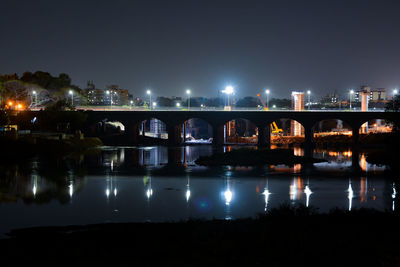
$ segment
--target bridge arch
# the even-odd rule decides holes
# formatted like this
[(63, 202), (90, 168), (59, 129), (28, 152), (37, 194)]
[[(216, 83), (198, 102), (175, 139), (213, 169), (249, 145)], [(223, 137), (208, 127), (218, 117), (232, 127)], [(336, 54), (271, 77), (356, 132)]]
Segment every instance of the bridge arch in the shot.
[(337, 118), (330, 118), (324, 119), (318, 121), (313, 125), (312, 129), (313, 139), (315, 143), (323, 144), (332, 143), (336, 143), (334, 144), (343, 143), (351, 143), (351, 140), (354, 126), (348, 122), (344, 120)]
[(164, 139), (164, 140), (168, 139), (168, 124), (162, 120), (156, 117), (146, 117), (146, 118), (139, 120), (134, 123), (134, 127), (138, 133), (142, 138), (143, 139), (149, 138), (158, 139)]
[(299, 144), (305, 142), (305, 137), (306, 129), (303, 124), (303, 123), (298, 120), (288, 117), (283, 118), (277, 118), (273, 120), (267, 122), (267, 131), (269, 130), (269, 135), (267, 133), (266, 137), (270, 143), (270, 144), (279, 146), (284, 145)]
[(253, 145), (258, 143), (258, 128), (257, 124), (250, 120), (246, 118), (242, 118), (231, 118), (227, 120), (224, 120), (224, 124), (222, 125), (223, 129), (223, 140), (225, 144), (248, 144)]
[(188, 118), (184, 121), (181, 124), (181, 139), (183, 143), (211, 143), (213, 139), (213, 126), (206, 120), (202, 118), (192, 117), (193, 118)]

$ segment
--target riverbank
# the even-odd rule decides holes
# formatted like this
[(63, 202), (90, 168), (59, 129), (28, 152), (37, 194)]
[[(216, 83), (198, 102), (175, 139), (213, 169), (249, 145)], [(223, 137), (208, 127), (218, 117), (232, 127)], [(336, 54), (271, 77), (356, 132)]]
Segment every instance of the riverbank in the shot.
[(80, 226), (58, 227), (42, 227), (12, 231), (10, 239), (0, 240), (0, 249), (2, 253), (2, 262), (16, 265), (23, 264), (43, 264), (57, 266), (85, 266), (89, 265), (148, 266), (158, 265), (167, 266), (214, 266), (218, 265), (263, 266), (398, 266), (400, 262), (399, 249), (400, 232), (398, 228), (400, 217), (398, 213), (382, 212), (371, 210), (356, 210), (351, 212), (334, 210), (327, 214), (320, 214), (311, 208), (300, 207), (294, 208), (287, 204), (278, 209), (273, 209), (266, 215), (262, 215), (255, 219), (225, 220), (204, 221), (200, 220), (172, 223), (115, 223)]
[(271, 150), (267, 149), (257, 149), (241, 148), (239, 149), (235, 149), (231, 151), (223, 153), (216, 153), (210, 156), (203, 156), (198, 158), (195, 162), (196, 164), (204, 166), (221, 166), (225, 165), (238, 166), (256, 166), (268, 164), (277, 165), (281, 164), (290, 165), (298, 164), (311, 163), (323, 162), (326, 160), (313, 158), (302, 156), (295, 156), (292, 149), (275, 149)]

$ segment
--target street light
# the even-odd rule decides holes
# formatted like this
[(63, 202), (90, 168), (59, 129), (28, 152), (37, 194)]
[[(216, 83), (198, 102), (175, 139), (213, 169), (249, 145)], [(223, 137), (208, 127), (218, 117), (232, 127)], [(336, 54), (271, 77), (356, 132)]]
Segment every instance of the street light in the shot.
[(395, 97), (398, 93), (398, 89), (394, 89), (393, 92), (393, 97), (392, 101), (393, 107), (393, 112), (395, 108)]
[(188, 95), (188, 110), (190, 110), (190, 98), (191, 90), (187, 89), (189, 90), (186, 90), (186, 94)]
[(32, 92), (33, 96), (34, 94), (35, 99), (34, 104), (35, 102), (35, 106), (37, 106), (37, 93), (34, 89)]
[(231, 109), (230, 105), (230, 101), (229, 97), (232, 93), (233, 95), (234, 89), (232, 86), (226, 86), (225, 90), (221, 91), (226, 94), (227, 94), (228, 98), (228, 103), (227, 101), (229, 111)]
[(266, 92), (267, 98), (267, 109), (269, 109), (269, 98), (270, 90), (268, 89), (264, 92)]
[(156, 102), (153, 102), (152, 105), (154, 109), (156, 108), (157, 104)]
[(133, 102), (133, 100), (130, 100), (130, 108), (132, 108)]
[(348, 95), (350, 95), (349, 99), (350, 107), (350, 111), (352, 109), (351, 102), (352, 95), (354, 94), (354, 90), (350, 90), (350, 94)]
[(307, 90), (308, 100), (308, 108), (310, 111), (310, 99), (311, 91), (309, 90)]
[(147, 89), (146, 94), (149, 95), (149, 107), (151, 111), (151, 92), (152, 91), (148, 90)]
[(74, 105), (73, 102), (73, 91), (71, 90), (69, 90), (69, 94), (71, 95), (71, 101), (72, 107)]
[(107, 90), (106, 92), (108, 96), (109, 94), (110, 96), (110, 107), (112, 110), (112, 91)]
[(179, 108), (180, 107), (180, 103), (178, 103), (180, 102), (176, 103), (176, 107)]

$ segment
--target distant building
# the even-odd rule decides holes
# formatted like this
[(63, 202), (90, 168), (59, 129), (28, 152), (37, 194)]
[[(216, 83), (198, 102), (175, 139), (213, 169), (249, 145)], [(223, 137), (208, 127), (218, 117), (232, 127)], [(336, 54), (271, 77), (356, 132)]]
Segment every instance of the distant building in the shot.
[(386, 91), (384, 88), (371, 89), (369, 86), (361, 86), (361, 88), (355, 92), (353, 96), (351, 96), (351, 100), (355, 102), (360, 102), (362, 101), (361, 96), (361, 94), (366, 93), (368, 93), (368, 100), (374, 102), (384, 102), (387, 100)]
[(83, 91), (86, 96), (88, 105), (114, 105), (118, 106), (125, 105), (129, 105), (129, 91), (125, 89), (120, 89), (118, 85), (113, 85), (107, 86), (107, 89), (97, 89), (92, 81), (88, 81), (87, 88)]

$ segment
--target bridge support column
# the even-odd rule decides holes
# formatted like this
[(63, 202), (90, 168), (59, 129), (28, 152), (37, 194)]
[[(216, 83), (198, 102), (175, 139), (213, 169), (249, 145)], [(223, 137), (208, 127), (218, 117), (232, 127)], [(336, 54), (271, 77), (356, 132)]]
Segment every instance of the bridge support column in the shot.
[(265, 148), (270, 149), (270, 126), (269, 124), (266, 126), (258, 126), (258, 146), (262, 148)]
[(220, 146), (220, 145), (224, 145), (224, 125), (213, 125), (213, 145)]
[(304, 151), (304, 155), (307, 157), (313, 157), (313, 134), (312, 127), (310, 127), (304, 126), (305, 134)]
[(359, 172), (361, 169), (359, 161), (359, 127), (361, 126), (356, 125), (352, 125), (352, 167), (354, 171)]
[(168, 145), (173, 145), (171, 146), (178, 145), (181, 143), (181, 125), (178, 126), (178, 127), (174, 125), (169, 125), (167, 126), (168, 136)]

